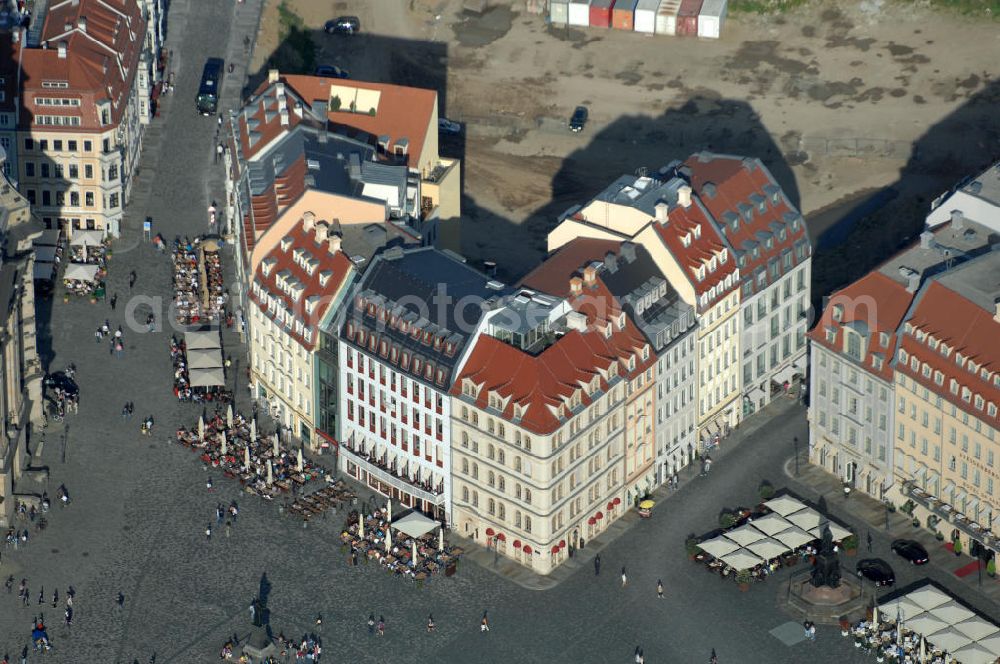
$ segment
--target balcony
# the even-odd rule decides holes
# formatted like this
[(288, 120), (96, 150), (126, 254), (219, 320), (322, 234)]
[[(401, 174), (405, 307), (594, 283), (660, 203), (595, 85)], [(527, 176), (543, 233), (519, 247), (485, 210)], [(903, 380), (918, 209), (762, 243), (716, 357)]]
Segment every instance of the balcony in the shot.
[(923, 507), (946, 523), (970, 537), (995, 550), (1000, 548), (1000, 540), (989, 528), (985, 528), (981, 525), (960, 512), (949, 504), (937, 498), (918, 486), (915, 480), (907, 480), (902, 483), (902, 493), (919, 505)]
[(340, 446), (339, 453), (362, 470), (370, 474), (377, 480), (411, 496), (438, 506), (443, 506), (445, 501), (443, 481), (436, 488), (427, 482), (418, 483), (405, 477), (400, 477), (390, 465), (370, 454), (365, 453), (360, 446), (355, 444), (353, 440), (346, 442)]

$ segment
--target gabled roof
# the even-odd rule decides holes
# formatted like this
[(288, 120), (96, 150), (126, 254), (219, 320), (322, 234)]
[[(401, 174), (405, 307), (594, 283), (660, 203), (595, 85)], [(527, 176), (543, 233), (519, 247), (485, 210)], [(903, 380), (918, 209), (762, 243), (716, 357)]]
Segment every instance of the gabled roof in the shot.
[[(342, 287), (353, 278), (355, 271), (353, 263), (341, 250), (332, 251), (329, 239), (318, 243), (315, 228), (308, 229), (305, 220), (299, 220), (290, 231), (261, 261), (254, 275), (248, 297), (280, 327), (282, 322), (274, 318), (277, 313), (269, 297), (276, 299), (285, 310), (293, 315), (292, 321), (299, 321), (305, 327), (299, 332), (294, 323), (284, 326), (287, 334), (308, 350), (314, 350), (318, 340), (317, 330)], [(279, 283), (279, 279), (295, 287), (298, 297), (292, 297)]]
[(519, 285), (528, 288), (559, 297), (568, 297), (570, 293), (570, 280), (574, 275), (578, 275), (587, 264), (593, 261), (602, 261), (607, 253), (617, 254), (622, 242), (615, 240), (611, 240), (579, 237), (564, 245), (544, 260), (540, 265), (523, 277)]
[[(539, 354), (531, 354), (485, 334), (479, 337), (452, 389), (451, 394), (463, 397), (462, 382), (465, 378), (480, 387), (474, 403), (481, 410), (488, 407), (490, 393), (496, 393), (503, 402), (501, 417), (539, 435), (551, 434), (580, 411), (569, 409), (573, 395), (580, 393), (580, 408), (586, 408), (599, 393), (605, 392), (616, 380), (615, 376), (630, 378), (644, 371), (655, 362), (655, 354), (649, 352), (645, 361), (640, 353), (649, 344), (627, 316), (624, 328), (618, 328), (618, 309), (595, 308), (591, 299), (585, 295), (575, 298), (571, 303), (575, 309), (587, 317), (585, 330), (569, 330)], [(596, 295), (602, 301), (613, 303), (614, 299), (599, 282)], [(611, 336), (604, 336), (608, 323), (611, 327)], [(634, 363), (634, 369), (627, 369), (630, 358)], [(613, 365), (617, 368), (614, 377), (609, 371)], [(597, 380), (596, 393), (589, 387)]]
[[(850, 326), (867, 338), (867, 354), (863, 366), (866, 371), (885, 381), (892, 381), (892, 363), (897, 331), (911, 303), (913, 295), (903, 286), (876, 270), (838, 291), (831, 296), (819, 322), (808, 334), (812, 341), (848, 358), (844, 351), (844, 326)], [(888, 342), (882, 345), (881, 338), (882, 333), (888, 334)], [(876, 357), (881, 359), (881, 369), (877, 368), (873, 362)], [(832, 342), (828, 337), (828, 331), (833, 331)]]
[[(23, 48), (21, 55), (23, 104), (30, 111), (21, 118), (22, 125), (31, 121), (34, 115), (80, 116), (80, 125), (67, 127), (71, 131), (101, 128), (94, 102), (111, 101), (111, 125), (117, 125), (125, 111), (144, 43), (147, 25), (138, 2), (134, 0), (65, 0), (57, 3), (50, 3), (41, 35), (42, 42), (48, 48)], [(79, 106), (38, 106), (33, 103), (35, 96), (82, 99)], [(65, 82), (65, 88), (43, 87), (43, 82)], [(59, 57), (60, 43), (66, 43), (66, 57)], [(59, 130), (59, 126), (46, 125), (46, 129)]]
[(806, 228), (802, 218), (762, 162), (755, 158), (700, 152), (688, 158), (685, 165), (689, 172), (690, 182), (702, 203), (712, 216), (736, 254), (742, 282), (754, 282), (756, 269), (767, 266), (770, 260), (779, 259), (786, 251), (791, 252), (798, 241), (805, 241), (806, 257), (810, 252)]
[[(431, 122), (437, 110), (437, 93), (431, 90), (379, 83), (301, 75), (281, 75), (277, 81), (264, 81), (239, 115), (240, 139), (243, 157), (249, 159), (280, 134), (307, 118), (329, 125), (331, 130), (357, 139), (376, 148), (381, 137), (388, 137), (387, 156), (394, 156), (398, 148), (406, 152), (404, 162), (414, 168), (419, 161)], [(331, 90), (353, 95), (375, 112), (356, 106), (357, 112), (350, 112), (350, 100), (341, 100), (343, 111), (330, 108), (331, 96)], [(282, 125), (282, 111), (286, 118), (286, 125)]]

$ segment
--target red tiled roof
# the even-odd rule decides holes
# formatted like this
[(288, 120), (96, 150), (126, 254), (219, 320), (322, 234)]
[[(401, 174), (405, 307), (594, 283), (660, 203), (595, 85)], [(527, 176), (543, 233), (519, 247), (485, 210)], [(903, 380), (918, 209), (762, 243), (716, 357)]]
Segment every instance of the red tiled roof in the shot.
[[(31, 122), (34, 115), (79, 116), (81, 125), (64, 127), (68, 131), (107, 129), (101, 126), (94, 104), (102, 100), (111, 100), (111, 125), (118, 124), (127, 107), (129, 94), (137, 71), (147, 26), (138, 3), (132, 0), (80, 0), (50, 4), (42, 34), (43, 43), (48, 42), (48, 48), (24, 48), (21, 52), (23, 105), (30, 111), (22, 116), (22, 125)], [(80, 106), (41, 106), (33, 104), (35, 97), (80, 98)], [(43, 87), (43, 81), (62, 81), (69, 85), (65, 88)], [(60, 58), (58, 52), (59, 42), (67, 43), (67, 57)], [(44, 125), (46, 130), (60, 130), (61, 126)], [(85, 28), (79, 25), (80, 20), (85, 20)]]
[[(812, 341), (843, 355), (843, 337), (842, 324), (864, 322), (869, 329), (867, 356), (863, 366), (865, 370), (886, 381), (892, 381), (892, 356), (895, 346), (897, 330), (910, 305), (913, 296), (902, 285), (878, 271), (873, 271), (832, 295), (818, 323), (808, 334)], [(874, 352), (882, 359), (882, 369), (876, 369), (872, 362)], [(834, 321), (834, 311), (836, 306), (842, 307), (841, 322)], [(889, 334), (888, 343), (883, 346), (880, 342), (881, 333)], [(827, 332), (830, 328), (836, 332), (832, 342), (827, 339)]]
[[(1000, 409), (1000, 390), (994, 380), (1000, 369), (1000, 325), (988, 311), (936, 281), (930, 281), (917, 300), (911, 317), (906, 322), (914, 327), (914, 332), (901, 334), (901, 348), (907, 352), (910, 359), (917, 357), (921, 366), (915, 371), (909, 361), (905, 363), (899, 358), (894, 362), (895, 368), (963, 410), (995, 427), (1000, 426), (1000, 412), (990, 417), (986, 405), (981, 411), (975, 407), (975, 395), (981, 396), (986, 404), (992, 403)], [(919, 341), (914, 333), (917, 329), (952, 349), (948, 357), (941, 355), (940, 348), (932, 349), (926, 341)], [(975, 373), (955, 362), (959, 354), (978, 367)], [(943, 373), (943, 382), (940, 386), (933, 380), (935, 371)], [(968, 402), (962, 398), (962, 386), (969, 388), (971, 397)], [(959, 386), (959, 393), (954, 395), (949, 387), (953, 378)], [(928, 364), (932, 372), (929, 379), (922, 372), (922, 363)], [(983, 378), (981, 370), (987, 371), (988, 379)]]
[(602, 261), (608, 252), (618, 253), (621, 241), (580, 237), (564, 245), (546, 259), (537, 267), (521, 279), (520, 286), (538, 291), (558, 297), (568, 297), (570, 293), (569, 280), (588, 263), (594, 261)]
[[(268, 293), (280, 299), (284, 307), (295, 314), (296, 318), (312, 329), (312, 338), (307, 340), (292, 327), (285, 331), (307, 350), (314, 350), (318, 337), (318, 327), (343, 283), (350, 277), (354, 270), (354, 264), (341, 250), (331, 254), (328, 240), (317, 245), (314, 231), (307, 231), (300, 219), (286, 236), (292, 239), (286, 251), (280, 242), (263, 258), (254, 275), (254, 281)], [(289, 279), (297, 279), (304, 287), (297, 302), (279, 288), (276, 281), (278, 274), (285, 271)], [(296, 249), (306, 250), (309, 255), (305, 258), (315, 258), (317, 263), (311, 274), (294, 260)], [(249, 292), (250, 299), (255, 302), (262, 312), (268, 313), (268, 298), (259, 297), (252, 287)], [(306, 311), (306, 302), (311, 297), (319, 297), (318, 301), (311, 313)], [(264, 274), (264, 265), (273, 260), (274, 264), (267, 275)], [(324, 274), (329, 274), (325, 284), (321, 284)]]
[[(487, 335), (480, 336), (452, 389), (452, 395), (461, 396), (464, 377), (482, 386), (476, 399), (477, 407), (486, 409), (490, 392), (495, 392), (507, 402), (501, 416), (541, 436), (554, 432), (570, 418), (559, 418), (552, 410), (566, 405), (569, 416), (568, 405), (574, 393), (598, 376), (601, 390), (608, 390), (608, 370), (613, 363), (618, 365), (618, 375), (630, 378), (644, 371), (655, 363), (655, 355), (650, 351), (646, 361), (641, 360), (641, 352), (648, 344), (634, 323), (626, 316), (625, 328), (618, 329), (615, 319), (620, 311), (613, 306), (606, 311), (597, 312), (586, 293), (572, 301), (573, 308), (587, 315), (588, 326), (585, 331), (570, 330), (538, 355), (532, 355)], [(614, 298), (601, 283), (597, 282), (593, 287), (595, 296), (606, 302), (614, 303)], [(522, 420), (515, 420), (514, 404), (525, 408)], [(585, 390), (581, 390), (581, 405), (585, 407), (592, 403)], [(610, 321), (612, 325), (610, 339), (604, 336), (604, 325)], [(627, 362), (633, 356), (637, 365), (631, 372), (627, 368)]]
[[(710, 220), (706, 210), (702, 207), (697, 198), (693, 198), (690, 207), (676, 206), (670, 210), (667, 224), (655, 223), (655, 230), (681, 266), (698, 296), (708, 293), (713, 287), (718, 286), (715, 298), (708, 306), (738, 287), (738, 282), (734, 279), (728, 289), (721, 287), (726, 277), (733, 274), (737, 271), (736, 261), (727, 248)], [(717, 266), (714, 272), (709, 272), (706, 264), (704, 280), (699, 281), (695, 272), (706, 261), (719, 254), (726, 256), (726, 263), (717, 262)], [(690, 243), (685, 248), (682, 238), (690, 233)], [(700, 226), (700, 238), (694, 235), (695, 228)]]
[[(779, 187), (758, 159), (746, 160), (740, 157), (700, 153), (690, 156), (684, 164), (691, 170), (691, 184), (704, 205), (721, 227), (726, 223), (723, 215), (728, 211), (741, 217), (736, 232), (727, 226), (725, 231), (728, 239), (736, 251), (744, 251), (744, 243), (749, 241), (760, 245), (758, 258), (754, 259), (751, 252), (744, 253), (745, 263), (741, 268), (742, 281), (752, 280), (754, 271), (760, 266), (766, 266), (770, 258), (779, 257), (786, 250), (791, 249), (796, 241), (806, 236), (806, 226), (799, 221), (798, 230), (793, 232), (789, 225), (786, 230), (786, 239), (782, 242), (776, 234), (770, 250), (756, 237), (757, 232), (771, 233), (769, 226), (772, 222), (778, 222), (785, 226), (783, 217), (787, 212), (796, 213), (783, 194), (779, 195), (777, 204), (772, 203), (772, 197), (765, 187)], [(738, 206), (742, 203), (753, 207), (753, 215), (749, 224), (743, 220)], [(761, 213), (751, 200), (751, 194), (757, 194), (766, 200), (766, 211)], [(705, 185), (711, 183), (715, 188), (715, 195), (708, 195)]]
[[(244, 158), (249, 159), (283, 131), (297, 125), (305, 111), (296, 112), (294, 107), (299, 98), (306, 107), (311, 107), (313, 101), (329, 102), (331, 84), (358, 89), (379, 91), (380, 95), (376, 114), (328, 110), (327, 119), (332, 130), (347, 135), (361, 132), (367, 135), (359, 139), (374, 146), (381, 135), (390, 136), (389, 150), (394, 151), (397, 141), (408, 139), (407, 160), (409, 166), (415, 167), (421, 155), (431, 121), (437, 106), (437, 93), (432, 90), (387, 84), (301, 75), (281, 75), (280, 80), (286, 87), (286, 99), (285, 106), (288, 111), (288, 127), (282, 127), (279, 110), (273, 94), (261, 98), (275, 83), (264, 82), (255, 93), (256, 103), (247, 106), (253, 111), (250, 116), (260, 124), (253, 130), (260, 136), (251, 147), (245, 116), (240, 115), (240, 134)], [(274, 112), (269, 121), (265, 108)]]

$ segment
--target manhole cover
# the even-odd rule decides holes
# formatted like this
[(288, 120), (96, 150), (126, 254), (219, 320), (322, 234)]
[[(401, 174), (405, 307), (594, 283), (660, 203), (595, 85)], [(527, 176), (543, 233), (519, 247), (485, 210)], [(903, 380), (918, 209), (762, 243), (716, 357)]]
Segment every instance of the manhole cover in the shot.
[(81, 553), (83, 557), (87, 557), (89, 556), (89, 552), (85, 551)]
[(51, 549), (51, 553), (56, 554), (60, 553), (59, 552), (59, 549)]

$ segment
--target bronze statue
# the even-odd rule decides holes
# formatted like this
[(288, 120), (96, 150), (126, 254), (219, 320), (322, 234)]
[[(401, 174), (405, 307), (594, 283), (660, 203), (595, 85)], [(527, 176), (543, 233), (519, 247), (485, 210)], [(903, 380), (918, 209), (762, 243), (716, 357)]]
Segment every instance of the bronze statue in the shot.
[(840, 583), (840, 570), (839, 557), (834, 548), (832, 534), (827, 523), (822, 530), (820, 546), (813, 565), (810, 583), (815, 587), (827, 586), (835, 589)]

